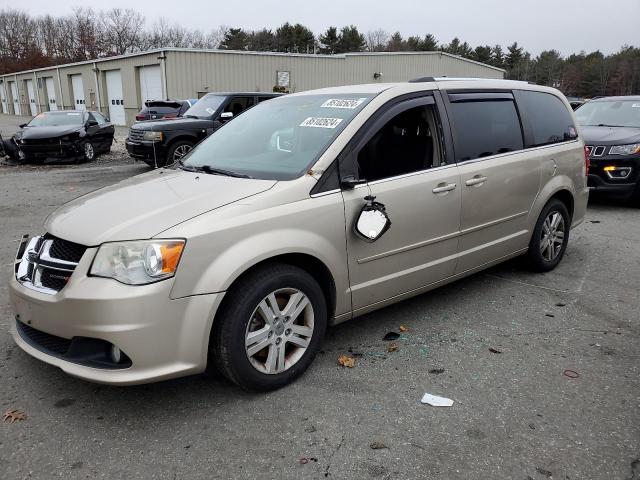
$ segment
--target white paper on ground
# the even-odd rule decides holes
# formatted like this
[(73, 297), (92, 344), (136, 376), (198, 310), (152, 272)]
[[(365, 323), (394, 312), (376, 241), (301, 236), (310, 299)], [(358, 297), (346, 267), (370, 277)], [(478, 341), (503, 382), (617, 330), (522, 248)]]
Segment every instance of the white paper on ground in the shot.
[(428, 393), (425, 393), (421, 400), (422, 404), (428, 404), (432, 406), (441, 407), (449, 407), (453, 405), (453, 400), (443, 397), (436, 396)]

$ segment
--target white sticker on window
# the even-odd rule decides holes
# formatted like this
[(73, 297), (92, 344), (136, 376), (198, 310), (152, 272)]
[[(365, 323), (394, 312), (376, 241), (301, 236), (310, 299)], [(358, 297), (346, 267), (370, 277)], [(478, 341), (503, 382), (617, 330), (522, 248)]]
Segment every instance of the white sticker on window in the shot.
[(67, 113), (67, 116), (79, 116), (82, 114), (78, 113)]
[(632, 108), (640, 108), (640, 104), (634, 104), (636, 103), (632, 104)]
[(365, 101), (368, 99), (364, 98), (360, 98), (358, 99), (330, 99), (324, 102), (321, 106), (321, 108), (328, 108), (351, 109), (355, 109)]
[(300, 124), (300, 127), (328, 128), (331, 129), (336, 128), (343, 120), (339, 118), (313, 117), (309, 117)]
[(214, 109), (210, 108), (212, 107), (208, 107), (204, 110), (208, 113), (212, 115), (214, 113)]

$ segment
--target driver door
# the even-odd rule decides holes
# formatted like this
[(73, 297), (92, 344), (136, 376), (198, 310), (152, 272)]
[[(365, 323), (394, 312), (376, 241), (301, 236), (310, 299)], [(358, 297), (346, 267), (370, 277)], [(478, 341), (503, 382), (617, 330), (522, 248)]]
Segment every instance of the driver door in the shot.
[[(437, 282), (453, 275), (456, 265), (461, 206), (460, 174), (455, 163), (448, 164), (444, 144), (444, 135), (435, 99), (430, 95), (401, 102), (391, 107), (373, 123), (344, 164), (353, 168), (360, 180), (367, 179), (365, 183), (343, 191), (346, 219), (348, 260), (353, 309), (355, 313), (361, 313), (370, 307)], [(384, 206), (391, 223), (389, 229), (375, 241), (369, 242), (355, 234), (353, 227), (369, 194)]]

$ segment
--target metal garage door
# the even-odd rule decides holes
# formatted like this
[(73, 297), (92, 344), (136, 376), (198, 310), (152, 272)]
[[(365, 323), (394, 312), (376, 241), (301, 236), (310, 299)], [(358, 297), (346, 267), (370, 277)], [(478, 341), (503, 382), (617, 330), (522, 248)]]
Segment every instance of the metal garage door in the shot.
[(37, 108), (34, 89), (33, 81), (31, 80), (26, 80), (27, 92), (29, 104), (30, 111), (33, 116), (37, 115)]
[(148, 100), (163, 100), (161, 73), (160, 66), (147, 66), (145, 67), (140, 67), (139, 75), (140, 79), (140, 85), (141, 99), (143, 104)]
[(79, 110), (86, 110), (83, 83), (81, 74), (71, 76), (74, 101), (74, 109)]
[(21, 110), (20, 103), (18, 95), (18, 90), (15, 81), (10, 81), (9, 83), (11, 94), (12, 99), (14, 107), (14, 114), (17, 115), (21, 115)]
[(117, 125), (125, 125), (126, 123), (122, 84), (121, 74), (120, 70), (111, 70), (106, 72), (107, 95), (110, 121)]
[(47, 77), (45, 80), (46, 92), (47, 90), (48, 106), (50, 111), (54, 111), (58, 110), (57, 106), (55, 90), (54, 84), (53, 77)]
[(8, 107), (7, 101), (6, 86), (6, 82), (1, 82), (0, 85), (0, 99), (2, 111), (5, 114), (9, 112)]

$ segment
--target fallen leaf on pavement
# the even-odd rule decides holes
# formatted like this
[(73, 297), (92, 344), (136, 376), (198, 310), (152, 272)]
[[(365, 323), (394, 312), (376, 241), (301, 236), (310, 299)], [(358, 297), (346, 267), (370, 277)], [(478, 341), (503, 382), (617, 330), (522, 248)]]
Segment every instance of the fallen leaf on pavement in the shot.
[(496, 349), (491, 347), (491, 348), (487, 349), (492, 353), (496, 354), (500, 354), (503, 352)]
[(409, 328), (404, 325), (400, 325), (399, 329), (401, 333), (402, 332), (407, 332)]
[(338, 363), (343, 366), (349, 368), (353, 368), (355, 365), (355, 359), (346, 355), (340, 355), (338, 359)]
[(378, 449), (384, 449), (388, 448), (384, 443), (380, 442), (374, 442), (370, 444), (370, 448), (375, 450)]
[(3, 422), (15, 423), (17, 421), (21, 421), (26, 420), (27, 417), (25, 412), (16, 409), (14, 410), (10, 410), (5, 412), (3, 416)]
[(398, 349), (398, 345), (394, 343), (393, 343), (391, 344), (390, 344), (387, 351), (389, 352), (393, 352), (397, 350)]

